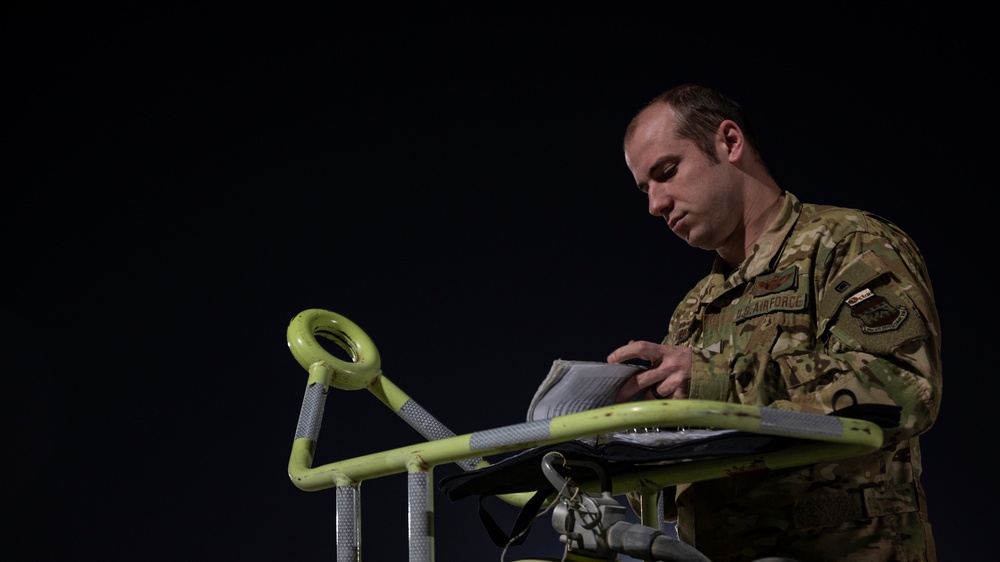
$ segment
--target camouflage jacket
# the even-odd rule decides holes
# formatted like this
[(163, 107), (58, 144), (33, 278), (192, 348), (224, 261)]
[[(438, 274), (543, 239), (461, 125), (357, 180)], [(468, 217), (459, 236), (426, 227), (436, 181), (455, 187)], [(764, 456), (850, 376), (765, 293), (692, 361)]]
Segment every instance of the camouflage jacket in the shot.
[(695, 351), (690, 397), (826, 414), (850, 404), (833, 404), (834, 393), (848, 389), (860, 404), (891, 404), (902, 408), (899, 428), (885, 430), (885, 447), (876, 453), (846, 460), (678, 486), (676, 493), (677, 534), (715, 562), (781, 555), (803, 561), (933, 561), (936, 557), (920, 477), (921, 467), (918, 435), (930, 428), (937, 417), (941, 395), (940, 326), (924, 261), (915, 244), (895, 225), (864, 211), (803, 203), (787, 192), (782, 210), (741, 265), (731, 272), (721, 259), (676, 308), (664, 343), (692, 347)]

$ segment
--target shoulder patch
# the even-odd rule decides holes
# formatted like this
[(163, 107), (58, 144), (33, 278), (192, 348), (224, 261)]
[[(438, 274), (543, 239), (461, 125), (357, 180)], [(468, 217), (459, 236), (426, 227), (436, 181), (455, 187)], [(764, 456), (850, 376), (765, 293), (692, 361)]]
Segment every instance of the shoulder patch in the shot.
[(845, 301), (845, 296), (853, 293), (847, 291), (856, 292), (870, 283), (888, 270), (885, 266), (871, 251), (866, 251), (844, 266), (838, 275), (829, 285), (834, 289), (827, 292), (822, 301), (818, 303), (818, 312), (821, 318), (828, 318), (834, 315), (838, 309)]
[(862, 289), (851, 295), (843, 301), (844, 305), (838, 315), (833, 319), (832, 334), (851, 349), (863, 350), (872, 354), (896, 353), (903, 344), (928, 337), (926, 325), (921, 321), (920, 316), (906, 295), (896, 291), (891, 285), (880, 285), (876, 284)]
[(904, 306), (893, 306), (883, 297), (866, 288), (848, 298), (846, 302), (851, 308), (851, 315), (859, 321), (861, 330), (866, 333), (873, 334), (897, 329), (908, 316), (908, 309)]

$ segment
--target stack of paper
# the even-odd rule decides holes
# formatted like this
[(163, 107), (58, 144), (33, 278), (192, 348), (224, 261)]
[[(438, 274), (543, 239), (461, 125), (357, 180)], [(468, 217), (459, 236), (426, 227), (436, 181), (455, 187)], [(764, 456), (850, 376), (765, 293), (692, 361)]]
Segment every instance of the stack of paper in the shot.
[(589, 361), (576, 361), (557, 359), (535, 394), (528, 408), (527, 421), (534, 421), (607, 406), (615, 404), (615, 395), (620, 386), (630, 377), (646, 368), (641, 366), (626, 364), (613, 364)]

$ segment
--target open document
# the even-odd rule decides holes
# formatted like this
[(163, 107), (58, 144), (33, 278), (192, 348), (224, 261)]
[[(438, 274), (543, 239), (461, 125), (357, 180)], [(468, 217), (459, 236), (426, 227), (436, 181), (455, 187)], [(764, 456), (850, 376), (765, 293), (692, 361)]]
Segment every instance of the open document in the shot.
[(576, 361), (557, 359), (533, 397), (527, 413), (527, 421), (545, 419), (611, 405), (615, 403), (615, 395), (619, 387), (629, 378), (645, 368), (641, 366), (587, 361)]
[[(600, 362), (556, 359), (547, 376), (537, 390), (528, 408), (527, 421), (535, 421), (607, 406), (614, 405), (616, 392), (626, 380), (646, 368), (642, 366), (627, 364), (612, 364)], [(736, 430), (714, 430), (706, 428), (637, 428), (630, 431), (623, 431), (597, 437), (597, 442), (615, 441), (654, 446), (706, 438), (736, 432)]]

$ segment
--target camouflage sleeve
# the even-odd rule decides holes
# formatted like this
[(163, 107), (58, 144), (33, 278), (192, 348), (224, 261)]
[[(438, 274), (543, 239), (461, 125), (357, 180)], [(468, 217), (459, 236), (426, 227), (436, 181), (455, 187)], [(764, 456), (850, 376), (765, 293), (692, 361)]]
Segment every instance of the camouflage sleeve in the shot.
[(850, 404), (833, 404), (833, 396), (841, 390), (849, 390), (860, 403), (888, 404), (901, 407), (901, 429), (891, 437), (902, 440), (926, 431), (937, 418), (941, 392), (940, 328), (930, 282), (920, 252), (903, 233), (891, 230), (885, 234), (875, 230), (854, 232), (834, 246), (823, 262), (816, 264), (816, 330), (814, 351), (791, 347), (786, 351), (776, 348), (767, 368), (774, 369), (787, 391), (787, 399), (773, 402), (776, 407), (828, 413)]

